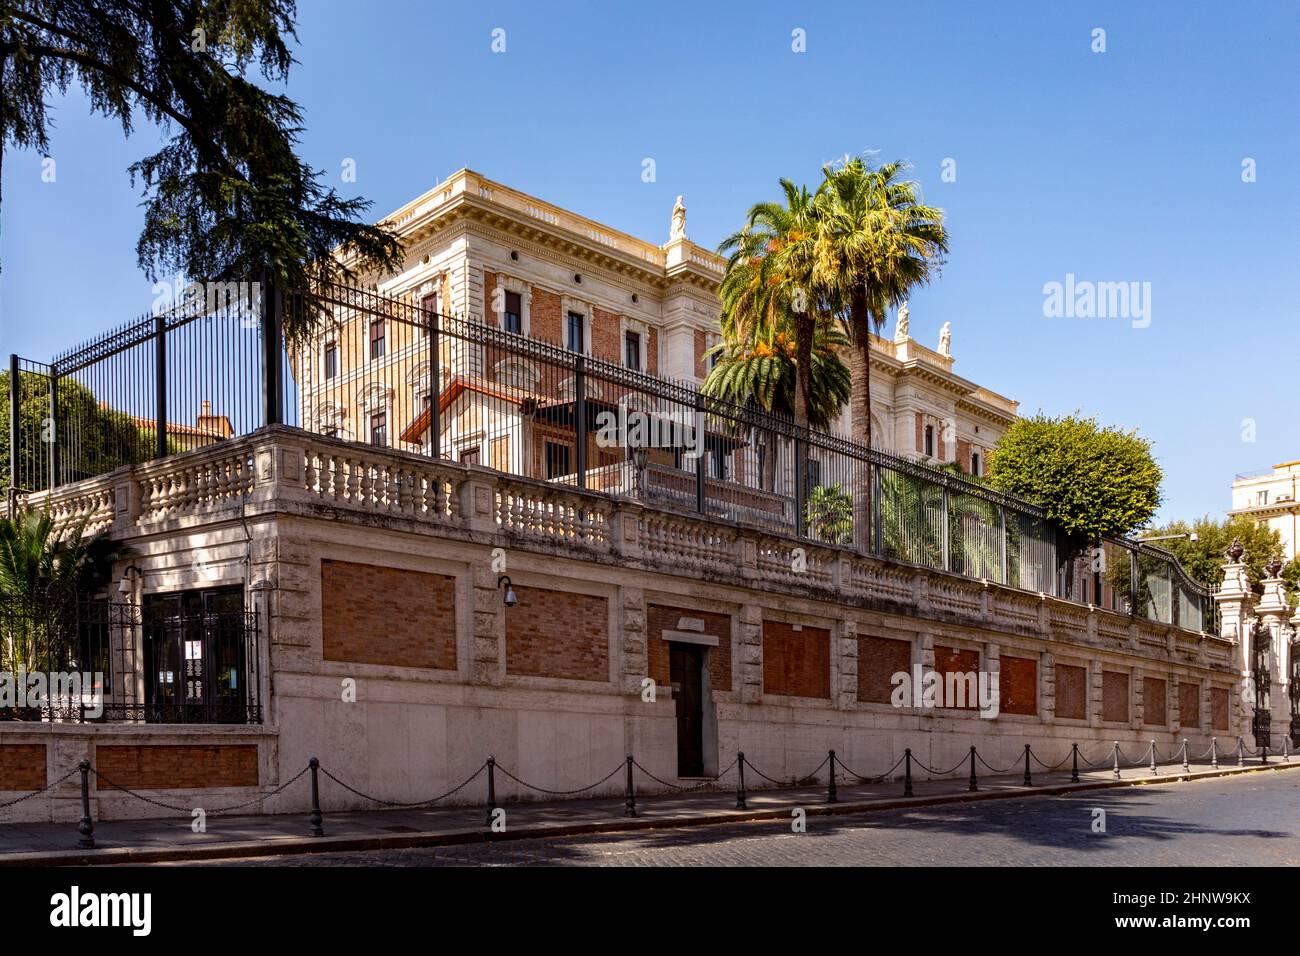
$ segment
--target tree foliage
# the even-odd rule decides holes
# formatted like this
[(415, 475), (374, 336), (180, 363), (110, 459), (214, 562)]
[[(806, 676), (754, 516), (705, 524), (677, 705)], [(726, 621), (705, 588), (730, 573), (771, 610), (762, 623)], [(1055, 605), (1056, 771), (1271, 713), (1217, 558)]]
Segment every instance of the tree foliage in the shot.
[(1040, 504), (1064, 534), (1068, 554), (1102, 538), (1123, 536), (1146, 524), (1160, 506), (1162, 472), (1152, 456), (1150, 443), (1135, 433), (1099, 425), (1095, 419), (1072, 415), (1056, 418), (1040, 415), (1019, 419), (1003, 434), (989, 457), (988, 484)]
[[(249, 76), (257, 73), (270, 82), (285, 82), (293, 59), (287, 42), (295, 38), (295, 0), (130, 0), (107, 4), (93, 0), (10, 0), (0, 18), (0, 154), (10, 145), (44, 151), (49, 149), (48, 98), (76, 83), (85, 91), (93, 111), (118, 121), (127, 135), (140, 117), (171, 134), (161, 150), (134, 163), (128, 171), (145, 192), (145, 224), (136, 247), (140, 265), (151, 278), (179, 271), (198, 281), (257, 281), (265, 268), (277, 282), (297, 288), (351, 274), (343, 256), (354, 255), (355, 263), (390, 270), (400, 265), (400, 243), (390, 231), (356, 221), (370, 204), (362, 198), (343, 198), (295, 154), (304, 118), (295, 101), (259, 87)], [(291, 309), (289, 334), (301, 332), (312, 314)]]
[[(1282, 540), (1278, 531), (1241, 514), (1220, 521), (1207, 515), (1190, 522), (1178, 520), (1142, 533), (1141, 537), (1149, 537), (1195, 533), (1197, 541), (1182, 538), (1160, 541), (1159, 546), (1173, 553), (1185, 571), (1201, 584), (1212, 586), (1220, 584), (1223, 577), (1222, 569), (1227, 560), (1225, 553), (1234, 540), (1239, 540), (1245, 549), (1243, 560), (1246, 564), (1249, 582), (1256, 592), (1262, 592), (1262, 581), (1267, 576), (1264, 569), (1274, 556), (1282, 554)], [(1288, 590), (1293, 593), (1300, 578), (1300, 561), (1292, 560), (1284, 565), (1282, 576), (1288, 583)]]

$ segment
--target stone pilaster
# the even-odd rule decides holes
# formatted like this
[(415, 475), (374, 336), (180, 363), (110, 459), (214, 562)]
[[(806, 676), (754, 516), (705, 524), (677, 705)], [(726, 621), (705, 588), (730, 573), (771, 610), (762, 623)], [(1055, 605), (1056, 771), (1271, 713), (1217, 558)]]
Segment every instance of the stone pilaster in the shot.
[(1103, 693), (1102, 685), (1103, 665), (1100, 660), (1092, 660), (1089, 665), (1088, 702), (1088, 718), (1090, 727), (1100, 727), (1102, 723)]
[(642, 681), (648, 674), (647, 608), (643, 588), (625, 587), (621, 590), (622, 602), (622, 686), (624, 693), (639, 696), (642, 690)]
[(839, 651), (835, 656), (838, 666), (838, 681), (834, 697), (836, 706), (843, 709), (853, 709), (857, 703), (858, 648), (857, 633), (857, 621), (849, 619), (839, 623), (837, 642)]
[(1268, 655), (1270, 676), (1269, 699), (1271, 718), (1271, 733), (1274, 738), (1288, 732), (1290, 720), (1289, 683), (1289, 640), (1287, 620), (1290, 610), (1284, 591), (1284, 582), (1279, 575), (1281, 565), (1280, 560), (1269, 566), (1270, 576), (1262, 582), (1264, 591), (1255, 609), (1257, 617), (1266, 632), (1270, 646)]
[(1042, 672), (1040, 681), (1039, 702), (1039, 711), (1043, 724), (1050, 725), (1055, 722), (1056, 697), (1056, 662), (1055, 655), (1050, 652), (1044, 652), (1040, 657)]
[(471, 638), (470, 679), (476, 683), (500, 683), (504, 670), (504, 616), (506, 612), (501, 592), (497, 585), (497, 574), (489, 567), (476, 568), (473, 572), (473, 629)]
[(740, 610), (740, 697), (742, 702), (753, 704), (761, 702), (763, 691), (762, 607), (746, 603)]
[(1228, 562), (1223, 566), (1224, 578), (1219, 590), (1215, 595), (1220, 617), (1220, 636), (1234, 643), (1233, 666), (1239, 677), (1233, 688), (1230, 702), (1232, 736), (1249, 734), (1253, 712), (1253, 701), (1240, 691), (1251, 678), (1251, 653), (1249, 620), (1253, 601), (1239, 544), (1235, 542), (1228, 556)]

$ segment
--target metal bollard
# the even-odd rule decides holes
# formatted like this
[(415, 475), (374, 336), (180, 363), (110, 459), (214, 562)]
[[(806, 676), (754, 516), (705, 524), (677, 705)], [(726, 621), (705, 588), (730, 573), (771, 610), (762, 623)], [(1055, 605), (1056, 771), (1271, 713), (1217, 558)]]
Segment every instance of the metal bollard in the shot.
[(905, 767), (904, 796), (909, 797), (913, 796), (911, 764), (912, 758), (910, 748), (905, 748)]
[(1263, 744), (1261, 749), (1262, 761), (1263, 765), (1268, 763), (1268, 748), (1269, 746), (1267, 740)]
[(1210, 756), (1211, 756), (1211, 764), (1212, 768), (1217, 769), (1219, 765), (1217, 753), (1217, 737), (1212, 736)]
[(1244, 742), (1240, 736), (1238, 738), (1238, 767), (1242, 767), (1245, 763), (1244, 746)]
[(1284, 762), (1289, 762), (1289, 735), (1284, 734), (1282, 739), (1283, 741), (1282, 756)]
[(1156, 760), (1156, 743), (1154, 739), (1150, 743), (1150, 769), (1153, 775), (1158, 775), (1158, 770)]
[(490, 756), (487, 760), (488, 774), (488, 787), (486, 821), (486, 825), (491, 826), (497, 805), (495, 790), (495, 760), (494, 756)]
[(634, 768), (634, 760), (633, 756), (630, 752), (626, 757), (626, 783), (624, 817), (636, 817), (637, 813), (635, 801), (634, 782), (633, 774)]
[(1114, 765), (1113, 773), (1116, 780), (1120, 779), (1121, 777), (1119, 751), (1119, 744), (1116, 740), (1113, 747)]
[(318, 778), (319, 760), (315, 756), (309, 759), (310, 777), (310, 791), (311, 807), (309, 819), (310, 827), (310, 836), (315, 837), (324, 837), (323, 821), (319, 803), (319, 795)]
[(1189, 741), (1184, 737), (1182, 744), (1182, 762), (1184, 774), (1185, 773), (1189, 772)]
[(968, 787), (968, 792), (974, 792), (978, 790), (976, 771), (976, 748), (973, 744), (970, 748), (970, 773)]
[(834, 803), (838, 802), (835, 765), (836, 759), (835, 751), (833, 749), (829, 751), (829, 782), (827, 800), (828, 803)]
[(79, 833), (78, 848), (88, 849), (95, 848), (95, 843), (93, 835), (94, 825), (90, 815), (89, 798), (89, 779), (90, 763), (88, 759), (82, 759), (79, 763), (81, 794), (82, 814), (78, 827)]
[(736, 809), (741, 810), (747, 809), (746, 794), (744, 776), (744, 767), (745, 757), (742, 750), (738, 755), (737, 761), (738, 765), (738, 779), (736, 797)]
[(1079, 782), (1078, 759), (1078, 743), (1072, 743), (1072, 759), (1071, 782)]
[(1024, 786), (1029, 787), (1033, 786), (1030, 765), (1031, 749), (1031, 745), (1026, 743), (1024, 757), (1024, 773), (1022, 782)]

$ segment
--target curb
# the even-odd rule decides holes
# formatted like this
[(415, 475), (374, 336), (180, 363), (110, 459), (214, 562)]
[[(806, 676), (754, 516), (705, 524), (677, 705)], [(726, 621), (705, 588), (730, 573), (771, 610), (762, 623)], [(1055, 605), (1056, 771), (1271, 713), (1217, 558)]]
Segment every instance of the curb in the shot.
[[(136, 848), (112, 847), (99, 850), (72, 850), (0, 854), (0, 867), (65, 866), (140, 864), (290, 855), (462, 845), (472, 843), (553, 838), (559, 837), (756, 822), (788, 821), (791, 806), (755, 810), (712, 811), (682, 816), (622, 819), (568, 824), (539, 824), (495, 834), (476, 826), (396, 835), (317, 837), (284, 837), (183, 847)], [(1298, 762), (1151, 775), (1123, 780), (1104, 780), (915, 797), (902, 797), (849, 803), (817, 804), (803, 807), (808, 816), (836, 816), (902, 809), (1054, 795), (1164, 783), (1180, 782), (1300, 768)]]

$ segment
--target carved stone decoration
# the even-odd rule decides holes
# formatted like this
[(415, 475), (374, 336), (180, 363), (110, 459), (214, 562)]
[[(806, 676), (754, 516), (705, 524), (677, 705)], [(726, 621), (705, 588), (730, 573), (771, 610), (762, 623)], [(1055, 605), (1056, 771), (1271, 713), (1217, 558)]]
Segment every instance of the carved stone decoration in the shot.
[(941, 329), (938, 350), (940, 355), (951, 357), (951, 339), (952, 335), (950, 322), (945, 322)]
[(1239, 539), (1234, 539), (1225, 554), (1229, 561), (1234, 564), (1239, 563), (1245, 553), (1245, 550)]
[(1281, 572), (1283, 565), (1281, 555), (1275, 555), (1269, 563), (1265, 567), (1265, 571), (1270, 579), (1277, 579)]
[(672, 213), (670, 233), (670, 240), (685, 239), (686, 212), (686, 208), (684, 204), (684, 196), (678, 195)]
[(896, 341), (909, 338), (909, 319), (910, 313), (908, 303), (906, 300), (897, 313), (897, 323), (894, 337)]

